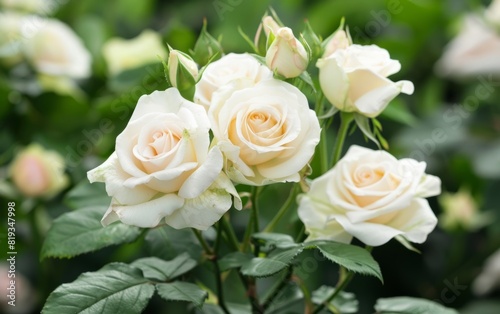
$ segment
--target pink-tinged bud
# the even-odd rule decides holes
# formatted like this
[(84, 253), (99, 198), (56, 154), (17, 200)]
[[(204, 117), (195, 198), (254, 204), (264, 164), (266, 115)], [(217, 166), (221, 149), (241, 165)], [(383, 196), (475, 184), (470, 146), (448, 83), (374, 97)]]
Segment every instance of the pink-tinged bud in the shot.
[(68, 178), (64, 173), (64, 160), (59, 154), (53, 151), (48, 151), (36, 144), (32, 144), (17, 155), (10, 168), (10, 175), (14, 183), (20, 192), (26, 196), (35, 197), (50, 197), (55, 195), (67, 186), (68, 182)]
[(278, 29), (276, 33), (273, 34), (275, 38), (272, 41), (266, 53), (266, 63), (270, 69), (287, 78), (291, 78), (299, 76), (307, 67), (308, 63), (308, 55), (306, 50), (300, 41), (294, 37), (293, 31), (287, 27), (283, 27)]
[(322, 57), (325, 58), (329, 56), (339, 49), (345, 49), (351, 44), (349, 39), (345, 31), (341, 29), (341, 30), (336, 31), (333, 36), (327, 43)]

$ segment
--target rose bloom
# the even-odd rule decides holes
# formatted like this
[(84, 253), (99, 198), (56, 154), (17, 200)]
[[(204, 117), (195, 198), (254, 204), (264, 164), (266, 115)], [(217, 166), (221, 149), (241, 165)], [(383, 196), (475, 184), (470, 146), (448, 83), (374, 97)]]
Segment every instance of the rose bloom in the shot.
[(102, 52), (108, 67), (109, 75), (116, 75), (124, 71), (152, 63), (157, 63), (159, 59), (157, 58), (165, 59), (167, 56), (167, 51), (161, 37), (157, 32), (150, 30), (144, 30), (136, 37), (131, 39), (115, 38), (109, 39), (103, 46)]
[(37, 144), (31, 144), (19, 153), (15, 158), (10, 167), (9, 172), (13, 182), (17, 188), (23, 195), (31, 197), (40, 197), (49, 198), (55, 195), (68, 186), (69, 180), (67, 176), (64, 172), (65, 164), (63, 157), (55, 151), (46, 150), (41, 146)]
[(0, 0), (0, 6), (7, 9), (20, 11), (29, 13), (33, 13), (41, 15), (47, 15), (53, 13), (54, 9), (61, 5), (53, 0)]
[(319, 141), (320, 133), (320, 126), (314, 111), (310, 110), (305, 96), (294, 86), (285, 82), (274, 79), (269, 79), (258, 84), (247, 88), (238, 87), (234, 88), (228, 87), (213, 94), (212, 103), (208, 112), (215, 140), (225, 156), (226, 160), (225, 170), (229, 177), (235, 182), (258, 186), (278, 182), (292, 181), (296, 182), (300, 180), (299, 171), (308, 164)]
[(25, 18), (24, 16), (17, 13), (9, 12), (0, 12), (0, 60), (10, 65), (21, 61), (22, 59), (21, 43), (22, 39), (21, 34), (21, 27)]
[(474, 280), (472, 284), (472, 291), (475, 295), (480, 296), (484, 296), (490, 294), (496, 290), (500, 287), (500, 248), (490, 256), (485, 262), (483, 268), (481, 272)]
[(108, 195), (112, 196), (111, 205), (102, 220), (103, 226), (119, 220), (126, 224), (142, 227), (155, 227), (161, 223), (165, 223), (175, 228), (191, 227), (204, 230), (215, 223), (232, 205), (231, 193), (235, 198), (236, 208), (242, 208), (233, 185), (221, 170), (223, 163), (221, 151), (216, 147), (209, 151), (209, 122), (204, 108), (182, 98), (177, 89), (171, 88), (164, 91), (157, 91), (141, 97), (128, 124), (122, 133), (117, 137), (115, 151), (102, 165), (88, 172), (88, 177), (91, 182), (105, 182)]
[(22, 28), (22, 34), (25, 38), (24, 43), (24, 51), (26, 56), (37, 72), (47, 75), (58, 76), (76, 79), (80, 79), (89, 77), (91, 73), (91, 56), (81, 40), (67, 25), (57, 20), (31, 16), (26, 18), (26, 22)]
[(224, 56), (220, 59), (208, 65), (205, 70), (199, 82), (197, 83), (194, 98), (194, 102), (202, 105), (208, 109), (211, 103), (213, 93), (223, 87), (230, 84), (235, 85), (240, 84), (245, 86), (254, 85), (261, 81), (273, 77), (272, 72), (266, 66), (261, 64), (253, 56), (246, 54), (237, 54), (231, 53)]
[(331, 104), (340, 110), (347, 112), (356, 112), (371, 118), (375, 117), (383, 111), (392, 99), (396, 97), (399, 93), (412, 94), (414, 90), (413, 84), (409, 81), (392, 82), (387, 77), (399, 71), (401, 67), (400, 62), (390, 59), (388, 51), (375, 45), (364, 46), (353, 44), (344, 49), (337, 49), (327, 57), (319, 59), (316, 65), (319, 69), (319, 80), (322, 91)]
[(329, 171), (312, 181), (310, 191), (302, 195), (299, 201), (298, 213), (309, 234), (308, 240), (325, 239), (348, 243), (355, 237), (366, 244), (372, 246), (382, 245), (394, 237), (400, 235), (412, 242), (423, 243), (437, 224), (437, 219), (425, 198), (440, 194), (440, 181), (437, 177), (425, 174), (426, 163), (408, 159), (398, 160), (385, 151), (377, 151), (357, 146), (351, 146), (345, 156)]
[(446, 47), (441, 57), (436, 64), (435, 71), (437, 75), (444, 77), (451, 77), (462, 78), (466, 77), (475, 78), (476, 76), (488, 74), (500, 74), (500, 35), (490, 26), (485, 23), (481, 17), (474, 15), (468, 15), (463, 22), (460, 32)]

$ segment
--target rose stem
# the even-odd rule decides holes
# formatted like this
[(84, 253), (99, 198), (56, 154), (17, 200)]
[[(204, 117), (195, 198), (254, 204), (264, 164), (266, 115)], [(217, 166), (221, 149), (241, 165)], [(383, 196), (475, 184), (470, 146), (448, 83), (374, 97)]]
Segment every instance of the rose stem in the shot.
[(196, 229), (192, 228), (191, 229), (200, 243), (203, 248), (208, 259), (213, 262), (214, 266), (215, 273), (216, 285), (218, 300), (218, 304), (225, 314), (230, 314), (230, 313), (226, 306), (224, 302), (223, 288), (222, 285), (221, 274), (217, 259), (217, 255), (218, 249), (220, 245), (221, 233), (222, 229), (220, 224), (217, 229), (217, 235), (214, 250), (210, 247), (203, 237), (200, 231)]
[[(333, 292), (323, 303), (319, 304), (317, 308), (312, 312), (312, 314), (316, 314), (318, 313), (331, 301), (348, 285), (354, 276), (356, 274), (353, 272), (349, 272), (345, 267), (341, 266), (340, 265), (339, 274), (340, 272), (340, 277), (338, 282)], [(369, 246), (364, 247), (368, 252), (372, 252), (373, 247)]]
[(339, 161), (342, 151), (343, 145), (349, 129), (350, 123), (353, 121), (354, 117), (352, 113), (349, 113), (341, 112), (341, 122), (338, 136), (335, 145), (332, 163), (332, 167)]
[(220, 221), (223, 229), (226, 235), (228, 242), (228, 243), (234, 251), (239, 251), (240, 245), (238, 240), (231, 225), (229, 224), (228, 220), (224, 217), (222, 217)]
[(298, 189), (296, 188), (299, 186), (294, 184), (291, 189), (288, 197), (282, 206), (277, 213), (273, 218), (270, 223), (266, 226), (263, 232), (272, 232), (275, 226), (284, 215), (291, 206), (291, 205), (295, 199), (296, 194)]
[(275, 299), (286, 285), (290, 282), (293, 272), (293, 266), (291, 265), (289, 266), (288, 266), (285, 274), (281, 280), (280, 281), (275, 287), (272, 292), (269, 296), (264, 302), (262, 306), (262, 308), (264, 311), (271, 306)]

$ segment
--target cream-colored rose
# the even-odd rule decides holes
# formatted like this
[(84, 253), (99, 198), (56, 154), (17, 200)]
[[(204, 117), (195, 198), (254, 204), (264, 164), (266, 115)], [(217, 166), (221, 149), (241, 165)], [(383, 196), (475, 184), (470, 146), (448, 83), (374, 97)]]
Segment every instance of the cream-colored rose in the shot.
[(161, 37), (158, 33), (151, 30), (144, 30), (140, 35), (132, 39), (114, 38), (109, 39), (103, 46), (103, 55), (107, 64), (110, 75), (115, 75), (123, 71), (139, 67), (151, 63), (158, 63), (160, 59), (167, 59), (167, 51)]
[(443, 229), (451, 231), (461, 228), (465, 230), (476, 230), (493, 222), (492, 217), (488, 213), (479, 211), (479, 206), (469, 191), (463, 189), (454, 194), (448, 193), (443, 193), (439, 198), (439, 202), (443, 210), (443, 211), (439, 218), (439, 224)]
[(212, 101), (212, 96), (214, 92), (223, 87), (229, 85), (241, 85), (243, 86), (254, 85), (263, 80), (272, 78), (273, 74), (266, 66), (261, 64), (253, 56), (246, 54), (237, 54), (231, 53), (208, 65), (196, 87), (194, 98), (195, 103), (201, 104), (208, 109)]
[(487, 259), (481, 272), (475, 279), (472, 284), (472, 290), (475, 295), (482, 296), (489, 294), (499, 287), (500, 287), (500, 250), (497, 250)]
[(353, 44), (344, 49), (337, 49), (328, 57), (319, 59), (317, 63), (319, 70), (319, 79), (321, 88), (325, 96), (334, 106), (343, 111), (350, 112), (357, 112), (368, 117), (375, 117), (383, 111), (392, 99), (396, 97), (399, 93), (412, 94), (414, 90), (413, 84), (409, 81), (392, 82), (387, 77), (399, 71), (401, 67), (400, 62), (390, 59), (388, 51), (375, 45), (364, 46)]
[(352, 43), (346, 32), (342, 29), (336, 31), (326, 44), (322, 58), (326, 58), (331, 55), (336, 51), (339, 49), (346, 49), (348, 46), (352, 44)]
[(425, 174), (426, 163), (410, 159), (397, 159), (385, 151), (377, 151), (357, 146), (351, 146), (345, 156), (328, 172), (313, 180), (309, 192), (302, 195), (299, 201), (298, 213), (309, 234), (308, 240), (325, 239), (348, 243), (355, 237), (369, 246), (380, 246), (399, 234), (411, 242), (420, 243), (425, 241), (428, 234), (436, 227), (437, 219), (425, 198), (440, 194), (440, 181), (437, 177)]
[(270, 16), (265, 16), (262, 21), (262, 26), (267, 37), (266, 63), (269, 68), (286, 78), (291, 78), (299, 76), (302, 72), (306, 70), (309, 61), (308, 54), (301, 42), (295, 37), (292, 30), (287, 27), (280, 27), (276, 21)]
[(107, 192), (112, 198), (111, 204), (101, 222), (106, 225), (118, 220), (126, 224), (142, 227), (154, 227), (164, 222), (175, 228), (191, 227), (204, 230), (214, 224), (232, 205), (231, 194), (235, 197), (235, 207), (242, 208), (234, 186), (221, 170), (223, 165), (222, 154), (216, 146), (209, 151), (209, 122), (204, 108), (182, 98), (177, 89), (171, 88), (164, 91), (157, 91), (141, 97), (128, 124), (122, 133), (117, 137), (115, 151), (102, 165), (88, 172), (88, 177), (91, 182), (105, 182)]
[(274, 79), (269, 79), (247, 88), (234, 88), (228, 87), (214, 93), (208, 113), (214, 135), (215, 140), (226, 157), (225, 171), (234, 182), (252, 185), (261, 185), (279, 182), (291, 181), (296, 182), (300, 180), (299, 171), (307, 165), (313, 154), (320, 137), (320, 126), (314, 111), (310, 110), (306, 98), (296, 87), (283, 81)]
[(64, 173), (65, 165), (63, 157), (55, 151), (46, 150), (41, 146), (37, 144), (31, 144), (18, 154), (11, 165), (9, 170), (12, 180), (19, 191), (26, 196), (35, 197), (40, 197), (49, 198), (57, 194), (67, 186), (69, 181), (68, 176)]
[(52, 0), (0, 0), (0, 7), (6, 8), (8, 9), (20, 11), (28, 13), (35, 13), (41, 15), (48, 15), (53, 13), (54, 9), (59, 5), (56, 1)]
[(22, 43), (23, 39), (22, 37), (21, 30), (25, 17), (17, 13), (9, 12), (0, 12), (0, 60), (10, 64), (16, 63), (22, 60)]
[(479, 75), (492, 74), (500, 74), (500, 35), (483, 21), (479, 16), (473, 15), (469, 15), (464, 20), (460, 32), (446, 47), (441, 57), (436, 64), (435, 71), (437, 75), (444, 77), (454, 77), (461, 78), (465, 77), (474, 78)]
[(48, 75), (59, 76), (75, 79), (80, 79), (89, 77), (91, 73), (91, 56), (81, 40), (66, 24), (54, 19), (45, 19), (38, 17), (28, 17), (22, 31), (25, 38), (24, 43), (24, 51), (28, 60), (39, 73)]
[(485, 17), (488, 22), (498, 31), (500, 31), (500, 0), (493, 0), (485, 11)]

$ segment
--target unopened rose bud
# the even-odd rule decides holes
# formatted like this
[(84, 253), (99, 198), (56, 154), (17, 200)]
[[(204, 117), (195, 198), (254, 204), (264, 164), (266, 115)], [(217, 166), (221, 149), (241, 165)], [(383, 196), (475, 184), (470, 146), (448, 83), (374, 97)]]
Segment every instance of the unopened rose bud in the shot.
[(453, 231), (459, 229), (471, 231), (476, 230), (487, 225), (493, 221), (487, 212), (480, 212), (478, 205), (469, 191), (463, 189), (454, 194), (445, 193), (439, 197), (439, 202), (443, 208), (443, 212), (439, 218), (439, 223), (442, 228), (448, 231)]
[(325, 58), (329, 56), (339, 49), (345, 49), (351, 44), (348, 36), (346, 32), (342, 29), (341, 29), (337, 31), (336, 31), (331, 38), (327, 41), (324, 52), (322, 57)]
[(170, 49), (169, 57), (168, 62), (168, 77), (169, 81), (173, 87), (175, 87), (181, 91), (190, 89), (194, 87), (196, 83), (198, 76), (198, 69), (197, 65), (190, 56), (180, 51), (174, 49)]
[(42, 146), (36, 144), (32, 144), (17, 155), (10, 168), (10, 175), (14, 183), (21, 193), (27, 196), (34, 197), (51, 197), (58, 193), (68, 185), (68, 178), (64, 173), (65, 164), (63, 159), (57, 152), (45, 150)]
[(299, 76), (307, 67), (308, 63), (308, 55), (306, 50), (300, 41), (295, 38), (292, 30), (286, 26), (278, 29), (277, 33), (274, 34), (275, 37), (268, 49), (266, 55), (266, 62), (269, 68), (286, 78), (291, 78)]
[(207, 25), (205, 21), (202, 30), (195, 44), (192, 54), (193, 58), (199, 65), (204, 66), (210, 62), (219, 59), (223, 54), (223, 50), (220, 42), (211, 35), (209, 33), (207, 30)]

